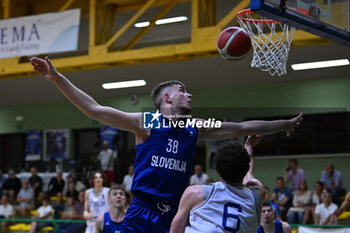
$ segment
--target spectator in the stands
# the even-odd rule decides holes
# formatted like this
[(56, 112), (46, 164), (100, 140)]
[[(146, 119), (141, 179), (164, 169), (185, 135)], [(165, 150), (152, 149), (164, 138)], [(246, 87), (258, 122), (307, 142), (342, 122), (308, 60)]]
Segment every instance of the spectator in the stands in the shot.
[(66, 204), (61, 216), (61, 219), (71, 219), (73, 214), (74, 206), (75, 203), (73, 202), (75, 201), (72, 197), (68, 197), (66, 203)]
[(341, 172), (337, 170), (335, 170), (335, 166), (331, 163), (327, 163), (325, 167), (325, 169), (322, 173), (321, 180), (324, 184), (327, 191), (329, 191), (332, 195), (332, 199), (335, 204), (339, 205), (340, 200), (339, 199), (340, 196), (345, 195), (346, 192)]
[(76, 189), (75, 184), (76, 183), (72, 182), (68, 184), (68, 189), (65, 195), (67, 198), (70, 197), (71, 197), (75, 200), (77, 200), (78, 196), (78, 191)]
[(123, 184), (126, 191), (126, 192), (130, 192), (133, 178), (134, 174), (134, 165), (130, 165), (128, 169), (128, 174), (125, 175), (123, 179)]
[(275, 202), (278, 205), (281, 212), (281, 219), (284, 220), (286, 219), (286, 216), (289, 209), (292, 203), (293, 196), (292, 191), (293, 193), (292, 189), (285, 185), (284, 180), (282, 177), (278, 177), (276, 180), (276, 186), (277, 186), (273, 191), (271, 198), (271, 201)]
[(62, 211), (64, 211), (65, 207), (64, 201), (63, 198), (64, 198), (62, 193), (57, 193), (56, 200), (56, 202), (54, 206), (54, 217), (55, 219), (59, 219), (61, 215)]
[(16, 206), (15, 207), (16, 211), (20, 213), (22, 218), (27, 218), (29, 214), (30, 213), (28, 212), (34, 208), (34, 192), (30, 186), (29, 185), (29, 181), (27, 180), (23, 180), (22, 185), (22, 187), (17, 196), (17, 202), (20, 203)]
[(2, 169), (0, 169), (0, 195), (1, 195), (3, 190), (3, 186), (5, 183), (7, 179), (6, 178), (4, 174), (3, 173)]
[(18, 193), (21, 188), (21, 180), (17, 177), (16, 176), (15, 171), (12, 169), (10, 169), (8, 173), (8, 178), (5, 183), (3, 187), (3, 193), (9, 196), (9, 201), (10, 203), (14, 203), (16, 199)]
[(298, 190), (298, 186), (299, 184), (302, 180), (306, 180), (306, 176), (304, 172), (301, 168), (298, 167), (298, 163), (296, 159), (290, 159), (288, 163), (288, 166), (285, 171), (284, 181), (287, 186), (290, 180), (292, 184), (292, 188), (295, 190)]
[[(42, 199), (42, 206), (39, 207), (36, 215), (31, 217), (33, 218), (31, 219), (52, 219), (53, 217), (53, 209), (51, 205), (49, 204), (49, 200), (48, 198), (44, 196)], [(29, 233), (39, 232), (44, 227), (52, 225), (51, 223), (47, 222), (33, 222), (32, 221), (31, 226)]]
[(288, 214), (288, 221), (291, 225), (296, 223), (296, 215), (298, 217), (298, 221), (297, 222), (300, 224), (307, 224), (303, 222), (305, 210), (311, 207), (312, 195), (312, 193), (308, 188), (306, 180), (301, 180), (303, 181), (300, 181), (298, 190), (294, 192), (293, 201), (293, 207), (290, 208)]
[[(71, 219), (82, 220), (84, 220), (83, 214), (84, 210), (84, 193), (82, 190), (78, 195), (78, 199), (75, 204), (72, 212)], [(86, 224), (84, 223), (66, 223), (59, 226), (58, 231), (58, 233), (76, 233), (82, 231), (84, 228), (85, 230)]]
[(203, 172), (202, 166), (200, 164), (196, 164), (194, 168), (194, 174), (191, 176), (190, 181), (190, 185), (205, 185), (208, 179), (209, 178), (207, 174)]
[(58, 173), (57, 171), (56, 177), (52, 177), (48, 185), (48, 190), (47, 194), (49, 197), (53, 196), (57, 196), (57, 193), (63, 193), (63, 190), (65, 185), (65, 181), (63, 179), (63, 175), (61, 171), (59, 171)]
[(37, 197), (41, 194), (42, 195), (43, 180), (42, 179), (39, 175), (38, 177), (37, 171), (35, 167), (32, 167), (30, 170), (31, 176), (29, 177), (29, 181), (30, 185), (34, 192), (35, 197)]
[[(7, 195), (3, 195), (1, 199), (0, 212), (0, 218), (4, 218), (9, 219), (14, 217), (14, 210), (13, 206), (9, 203), (8, 202), (8, 197)], [(1, 233), (7, 233), (7, 228), (9, 224), (9, 222), (2, 221), (1, 224)]]
[[(309, 208), (305, 209), (303, 224), (307, 224), (311, 221), (309, 220), (312, 219), (314, 223), (315, 221), (315, 210), (316, 206), (323, 203), (323, 198), (325, 194), (327, 191), (325, 190), (323, 182), (319, 181), (316, 181), (314, 186), (315, 190), (313, 193), (312, 200), (312, 206)], [(311, 218), (310, 217), (311, 215)]]
[(336, 225), (338, 221), (334, 221), (334, 223), (332, 223), (330, 222), (330, 218), (328, 218), (328, 216), (334, 213), (338, 208), (338, 206), (334, 203), (332, 201), (332, 195), (330, 192), (326, 192), (323, 199), (323, 203), (316, 206), (315, 213), (316, 217), (315, 218), (315, 224), (318, 225)]
[(103, 141), (102, 146), (103, 150), (100, 151), (97, 157), (97, 158), (100, 163), (101, 170), (106, 174), (108, 184), (110, 184), (113, 180), (114, 182), (114, 166), (116, 162), (117, 156), (116, 152), (111, 149), (108, 141)]

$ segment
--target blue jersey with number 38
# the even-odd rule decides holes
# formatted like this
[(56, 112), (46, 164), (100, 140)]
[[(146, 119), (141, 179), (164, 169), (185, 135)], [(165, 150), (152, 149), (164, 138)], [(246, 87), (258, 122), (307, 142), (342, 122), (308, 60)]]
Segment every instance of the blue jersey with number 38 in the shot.
[(192, 172), (193, 163), (195, 152), (198, 132), (195, 127), (188, 126), (184, 128), (172, 128), (172, 127), (156, 129), (151, 129), (151, 133), (147, 140), (143, 143), (135, 146), (136, 150), (135, 169), (131, 190), (135, 197), (152, 204), (160, 203), (169, 205), (177, 208), (178, 204), (183, 193), (189, 183), (189, 179)]

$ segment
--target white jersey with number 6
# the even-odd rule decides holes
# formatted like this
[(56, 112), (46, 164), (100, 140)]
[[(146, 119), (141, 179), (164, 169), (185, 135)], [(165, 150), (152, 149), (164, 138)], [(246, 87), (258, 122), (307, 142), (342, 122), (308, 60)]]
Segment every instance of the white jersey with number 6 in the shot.
[(231, 185), (222, 182), (218, 182), (208, 186), (202, 186), (205, 200), (202, 204), (190, 211), (189, 225), (185, 230), (186, 233), (211, 233), (213, 232), (218, 233), (222, 232), (229, 233), (252, 233), (256, 232), (260, 224), (259, 215), (260, 196), (257, 190), (251, 189), (241, 184)]

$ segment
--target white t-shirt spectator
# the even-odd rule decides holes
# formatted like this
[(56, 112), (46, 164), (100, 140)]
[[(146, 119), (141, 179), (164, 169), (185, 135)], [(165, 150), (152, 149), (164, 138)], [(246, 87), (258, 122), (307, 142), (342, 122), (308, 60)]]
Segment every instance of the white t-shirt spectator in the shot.
[(202, 176), (197, 176), (196, 174), (192, 175), (190, 179), (190, 185), (201, 185), (206, 184), (206, 183), (208, 179), (209, 178), (207, 174), (203, 172), (201, 175)]
[(100, 162), (102, 172), (103, 171), (114, 171), (113, 165), (114, 163), (114, 161), (117, 157), (116, 153), (111, 149), (109, 148), (110, 149), (100, 151), (100, 152), (97, 157), (97, 158)]
[(5, 205), (1, 204), (0, 207), (0, 216), (5, 216), (3, 217), (8, 218), (10, 216), (14, 216), (14, 209), (12, 205), (8, 203)]
[(126, 191), (129, 192), (130, 192), (133, 178), (134, 177), (129, 174), (128, 174), (124, 176), (123, 180), (123, 184), (125, 188)]
[(50, 215), (45, 219), (52, 219), (53, 217), (52, 212), (53, 214), (53, 209), (51, 205), (46, 205), (48, 206), (43, 206), (39, 207), (38, 212), (38, 216), (41, 217), (45, 216), (46, 214), (50, 213)]
[[(323, 203), (316, 206), (315, 213), (320, 215), (320, 217), (319, 224), (322, 225), (322, 224), (327, 217), (331, 214), (335, 212), (338, 208), (338, 206), (336, 204), (332, 203), (327, 207), (326, 208), (324, 203)], [(326, 224), (329, 225), (329, 224), (330, 223)]]
[[(321, 204), (321, 200), (319, 200), (319, 198), (315, 191), (313, 193), (312, 201), (313, 200), (312, 202), (317, 205)], [(321, 195), (322, 200), (324, 196), (324, 195), (327, 191), (324, 189)], [(323, 203), (323, 200), (322, 201)]]

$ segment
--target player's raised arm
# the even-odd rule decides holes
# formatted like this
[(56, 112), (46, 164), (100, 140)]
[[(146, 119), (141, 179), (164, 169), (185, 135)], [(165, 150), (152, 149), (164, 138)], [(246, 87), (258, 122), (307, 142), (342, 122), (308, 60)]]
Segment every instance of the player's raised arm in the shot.
[(70, 82), (67, 78), (57, 71), (47, 56), (45, 59), (43, 59), (34, 57), (29, 60), (34, 69), (39, 73), (46, 79), (52, 82), (60, 91), (63, 95), (88, 117), (105, 123), (111, 126), (124, 130), (136, 133), (141, 129), (141, 113), (126, 113), (116, 109), (109, 107), (99, 105), (94, 99), (85, 93)]
[(231, 122), (223, 122), (219, 128), (199, 128), (199, 139), (210, 139), (217, 140), (228, 139), (234, 137), (240, 136), (257, 135), (266, 135), (275, 133), (283, 131), (287, 133), (288, 137), (294, 130), (294, 128), (298, 126), (303, 119), (303, 113), (300, 113), (299, 115), (293, 118), (285, 120), (263, 121), (261, 120), (247, 121), (239, 123)]
[[(246, 175), (243, 180), (243, 184), (244, 184), (250, 187), (254, 188), (258, 190), (262, 199), (262, 201), (265, 197), (266, 190), (265, 189), (263, 185), (259, 180), (255, 178), (253, 174), (254, 170), (254, 166), (253, 149), (261, 140), (263, 137), (264, 136), (260, 136), (252, 135), (253, 136), (249, 136), (246, 141), (244, 146), (251, 158), (250, 165), (250, 167)], [(263, 203), (263, 202), (264, 201), (260, 202)]]

